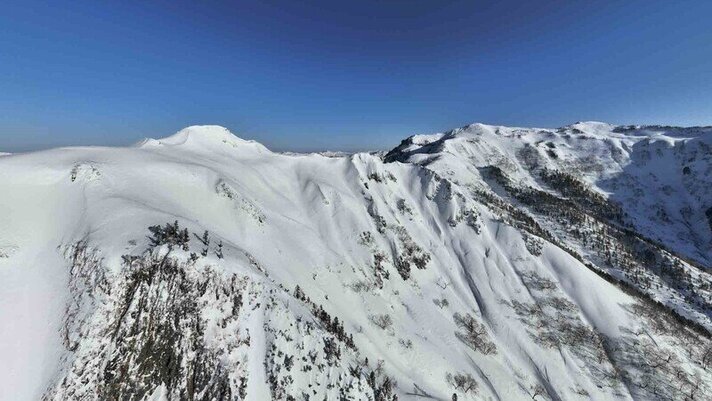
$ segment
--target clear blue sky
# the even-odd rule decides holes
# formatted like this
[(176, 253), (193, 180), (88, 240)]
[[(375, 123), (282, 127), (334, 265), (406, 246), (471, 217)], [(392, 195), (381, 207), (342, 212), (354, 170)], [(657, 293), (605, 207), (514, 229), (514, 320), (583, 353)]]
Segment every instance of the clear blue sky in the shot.
[(283, 2), (157, 1), (5, 1), (0, 2), (0, 151), (19, 151), (71, 144), (94, 145), (130, 144), (144, 137), (163, 137), (191, 124), (221, 124), (243, 137), (256, 139), (277, 150), (353, 149), (388, 148), (412, 133), (441, 131), (473, 122), (510, 125), (555, 127), (581, 120), (601, 120), (616, 123), (660, 123), (680, 125), (712, 125), (712, 1), (550, 1), (455, 2), (429, 1), (287, 1)]

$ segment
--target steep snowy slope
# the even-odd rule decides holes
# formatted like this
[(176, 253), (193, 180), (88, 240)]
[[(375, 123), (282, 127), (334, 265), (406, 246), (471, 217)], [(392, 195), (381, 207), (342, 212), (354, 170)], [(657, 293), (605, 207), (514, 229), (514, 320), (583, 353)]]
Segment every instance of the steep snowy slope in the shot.
[[(410, 138), (384, 158), (369, 154), (336, 157), (275, 154), (256, 142), (239, 139), (220, 126), (190, 127), (166, 139), (145, 141), (133, 148), (70, 148), (0, 157), (0, 320), (5, 328), (0, 335), (0, 398), (4, 400), (143, 399), (357, 400), (434, 399), (564, 400), (703, 399), (712, 392), (712, 350), (705, 327), (709, 328), (709, 276), (701, 266), (709, 261), (709, 232), (700, 231), (700, 209), (708, 199), (709, 135), (689, 131), (660, 135), (596, 124), (585, 124), (549, 131), (473, 126), (450, 133)], [(682, 290), (652, 265), (630, 267), (646, 270), (628, 277), (616, 257), (601, 258), (601, 237), (610, 250), (650, 252), (654, 261), (686, 273), (674, 279), (688, 286)], [(564, 229), (574, 227), (527, 203), (536, 194), (589, 232), (586, 241)], [(669, 213), (663, 230), (651, 225), (648, 202), (666, 208), (689, 206), (691, 216)], [(656, 157), (685, 162), (689, 170), (680, 181), (651, 166)], [(577, 174), (590, 188), (555, 173), (555, 169)], [(688, 191), (664, 197), (666, 184)], [(613, 201), (638, 202), (618, 212)], [(652, 154), (646, 163), (639, 157), (645, 149)], [(650, 300), (657, 297), (677, 313)], [(655, 195), (633, 191), (635, 184)], [(606, 273), (630, 283), (620, 284)]]
[(443, 134), (410, 137), (387, 155), (386, 159), (415, 162), (473, 190), (473, 196), (491, 205), (489, 190), (493, 189), (500, 194), (495, 200), (535, 218), (536, 229), (549, 239), (575, 251), (580, 259), (602, 271), (624, 281), (674, 309), (682, 315), (710, 328), (710, 282), (709, 269), (712, 247), (712, 128), (616, 127), (602, 123), (578, 123), (556, 130), (498, 127), (475, 124)]

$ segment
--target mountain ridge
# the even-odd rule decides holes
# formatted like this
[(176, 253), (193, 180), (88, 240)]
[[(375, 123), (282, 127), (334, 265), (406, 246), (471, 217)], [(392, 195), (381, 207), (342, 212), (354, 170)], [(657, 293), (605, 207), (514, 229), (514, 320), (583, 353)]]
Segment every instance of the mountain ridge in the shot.
[[(251, 399), (413, 399), (425, 396), (441, 399), (598, 399), (603, 400), (702, 399), (712, 391), (710, 276), (704, 222), (711, 154), (706, 139), (665, 136), (663, 140), (611, 132), (617, 127), (597, 125), (548, 130), (469, 125), (456, 136), (421, 137), (384, 155), (364, 153), (348, 155), (285, 155), (233, 136), (222, 127), (193, 127), (134, 148), (68, 148), (2, 157), (0, 184), (10, 190), (0, 200), (0, 319), (14, 328), (0, 334), (0, 353), (9, 361), (0, 372), (6, 399)], [(597, 132), (609, 132), (617, 137), (601, 139)], [(645, 239), (659, 234), (661, 246)], [(669, 211), (665, 221), (657, 210)]]

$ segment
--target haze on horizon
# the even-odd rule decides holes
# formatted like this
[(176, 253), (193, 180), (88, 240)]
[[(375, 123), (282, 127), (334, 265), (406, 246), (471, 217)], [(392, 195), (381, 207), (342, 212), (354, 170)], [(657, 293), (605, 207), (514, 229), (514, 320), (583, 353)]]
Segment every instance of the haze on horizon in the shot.
[(390, 148), (408, 135), (446, 130), (474, 122), (519, 126), (556, 127), (582, 120), (596, 120), (619, 124), (712, 125), (712, 1), (673, 2), (649, 1), (608, 2), (552, 1), (540, 4), (524, 1), (482, 2), (371, 1), (361, 2), (189, 2), (185, 1), (129, 2), (52, 2), (8, 0), (0, 8), (0, 151), (14, 152), (68, 145), (126, 145), (147, 137), (163, 137), (193, 124), (220, 124), (243, 138), (255, 139), (276, 150), (353, 150)]

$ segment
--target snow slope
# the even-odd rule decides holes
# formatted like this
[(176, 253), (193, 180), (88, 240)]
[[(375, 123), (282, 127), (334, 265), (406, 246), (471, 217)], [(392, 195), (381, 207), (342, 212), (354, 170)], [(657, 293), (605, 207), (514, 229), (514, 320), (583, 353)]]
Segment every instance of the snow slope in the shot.
[[(273, 153), (257, 142), (243, 140), (216, 126), (191, 126), (168, 138), (144, 141), (131, 148), (67, 148), (0, 157), (0, 320), (5, 328), (0, 333), (0, 400), (123, 399), (421, 399), (520, 399), (555, 400), (702, 399), (712, 391), (709, 304), (709, 230), (703, 218), (709, 200), (710, 130), (616, 127), (598, 123), (583, 123), (553, 131), (473, 125), (444, 134), (412, 136), (383, 158), (376, 154), (334, 155)], [(527, 186), (565, 200), (591, 233), (584, 240), (561, 228), (567, 225), (525, 203), (520, 191)], [(581, 191), (559, 194), (539, 176), (544, 167), (572, 172), (603, 198), (582, 199)], [(648, 252), (666, 275), (618, 261), (602, 261), (599, 237), (626, 251)], [(598, 205), (608, 201), (622, 204), (626, 215), (618, 221), (599, 213)], [(610, 233), (618, 229), (632, 230), (650, 242), (638, 243)], [(491, 165), (503, 173), (492, 179)], [(667, 213), (667, 220), (658, 215), (657, 206)]]

